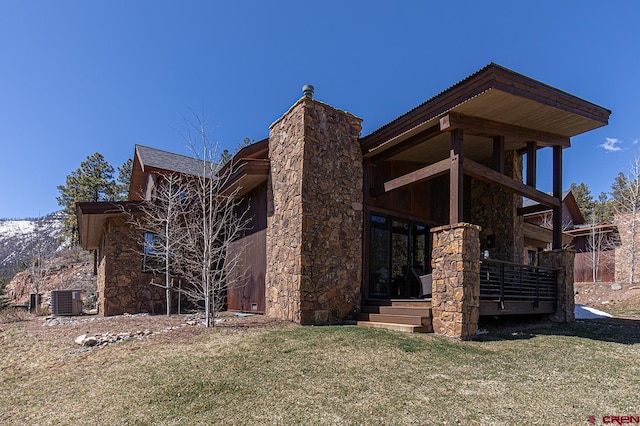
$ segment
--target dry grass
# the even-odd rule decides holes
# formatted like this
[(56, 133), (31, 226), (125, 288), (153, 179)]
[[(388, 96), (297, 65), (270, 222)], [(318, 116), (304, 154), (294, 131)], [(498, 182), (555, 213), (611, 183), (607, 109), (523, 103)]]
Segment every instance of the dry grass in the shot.
[(24, 309), (11, 307), (0, 310), (0, 324), (6, 324), (25, 321), (31, 317), (29, 313)]
[(637, 391), (640, 381), (640, 321), (606, 320), (483, 335), (482, 341), (460, 342), (428, 334), (413, 335), (356, 327), (303, 327), (286, 324), (270, 324), (253, 327), (231, 327), (210, 331), (201, 329), (197, 333), (185, 328), (80, 354), (70, 341), (53, 339), (26, 323), (0, 325), (0, 424), (322, 424), (586, 424), (588, 416), (638, 414)]

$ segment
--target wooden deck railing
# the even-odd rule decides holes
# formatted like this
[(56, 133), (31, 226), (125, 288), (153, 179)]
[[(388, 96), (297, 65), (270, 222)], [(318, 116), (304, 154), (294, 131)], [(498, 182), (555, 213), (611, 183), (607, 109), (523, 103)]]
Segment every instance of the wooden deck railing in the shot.
[(497, 301), (501, 309), (504, 309), (505, 302), (533, 302), (533, 307), (538, 307), (541, 302), (551, 302), (556, 303), (557, 293), (557, 271), (553, 269), (519, 264), (491, 259), (482, 259), (480, 267), (480, 301)]

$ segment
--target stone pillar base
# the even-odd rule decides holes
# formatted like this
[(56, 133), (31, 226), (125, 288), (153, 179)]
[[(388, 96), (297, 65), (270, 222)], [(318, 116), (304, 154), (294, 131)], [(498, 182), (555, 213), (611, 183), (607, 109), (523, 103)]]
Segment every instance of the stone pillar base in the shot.
[(432, 270), (433, 278), (432, 311), (434, 333), (464, 339), (473, 338), (478, 330), (479, 309), (480, 269), (480, 244), (479, 235), (481, 227), (466, 223), (457, 224), (433, 228)]
[(557, 305), (556, 312), (550, 316), (551, 320), (557, 322), (571, 322), (575, 321), (575, 303), (574, 278), (573, 274), (574, 268), (575, 251), (570, 249), (561, 249), (549, 251), (539, 253), (539, 265), (543, 267), (558, 269), (557, 284)]

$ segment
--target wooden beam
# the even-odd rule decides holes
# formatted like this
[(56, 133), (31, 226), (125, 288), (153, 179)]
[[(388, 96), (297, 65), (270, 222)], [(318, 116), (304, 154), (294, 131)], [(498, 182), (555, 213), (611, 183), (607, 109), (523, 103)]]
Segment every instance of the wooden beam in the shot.
[(432, 126), (385, 150), (371, 157), (371, 162), (375, 163), (389, 159), (398, 154), (416, 146), (442, 133), (439, 124), (436, 124)]
[(370, 195), (374, 198), (383, 194), (410, 184), (421, 182), (444, 174), (449, 171), (451, 163), (450, 159), (447, 158), (436, 163), (429, 165), (417, 170), (385, 182), (383, 186), (374, 188), (370, 191)]
[(537, 159), (537, 143), (534, 141), (528, 141), (527, 144), (527, 174), (526, 181), (527, 185), (536, 188)]
[(560, 206), (560, 201), (556, 198), (543, 192), (537, 190), (507, 176), (501, 174), (489, 168), (466, 158), (464, 165), (464, 173), (478, 180), (494, 184), (504, 189), (514, 192), (552, 208)]
[(493, 138), (493, 169), (501, 174), (505, 173), (505, 136), (497, 136)]
[(449, 224), (455, 224), (463, 221), (464, 209), (464, 164), (463, 141), (463, 131), (459, 129), (455, 129), (451, 133), (450, 166), (450, 197), (449, 220)]
[(570, 147), (570, 138), (565, 136), (500, 122), (452, 112), (450, 112), (440, 119), (440, 130), (445, 131), (451, 131), (455, 129), (462, 129), (471, 134), (488, 137), (503, 136), (513, 139), (529, 141), (535, 141), (542, 146), (560, 146), (564, 148)]
[(559, 204), (553, 208), (553, 236), (552, 249), (562, 249), (562, 210), (561, 206), (562, 202), (562, 150), (560, 146), (553, 146), (553, 195)]
[(526, 207), (517, 208), (517, 215), (521, 216), (525, 215), (538, 213), (546, 211), (549, 211), (550, 209), (549, 207), (541, 204), (537, 204)]

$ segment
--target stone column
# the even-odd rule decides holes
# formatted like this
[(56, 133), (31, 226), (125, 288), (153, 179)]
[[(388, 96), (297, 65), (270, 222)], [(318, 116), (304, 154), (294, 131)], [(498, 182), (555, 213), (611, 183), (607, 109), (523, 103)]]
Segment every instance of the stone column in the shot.
[(433, 283), (432, 304), (433, 327), (434, 333), (464, 339), (472, 338), (478, 330), (480, 279), (480, 244), (479, 235), (481, 227), (466, 223), (459, 223), (430, 229), (433, 235), (432, 264)]
[(559, 322), (571, 322), (575, 321), (575, 305), (574, 278), (573, 274), (574, 268), (575, 251), (570, 249), (559, 249), (539, 253), (539, 265), (542, 267), (558, 269), (557, 284), (557, 304), (556, 313), (551, 316), (551, 320)]
[(265, 294), (267, 315), (274, 318), (290, 320), (304, 324), (323, 323), (342, 319), (359, 307), (362, 276), (363, 176), (362, 156), (358, 140), (361, 129), (361, 119), (310, 98), (304, 96), (282, 117), (271, 125), (269, 140), (270, 172), (268, 186)]
[[(482, 227), (480, 235), (481, 241), (481, 250), (488, 249), (491, 258), (520, 263), (524, 263), (524, 254), (523, 217), (517, 214), (517, 209), (522, 206), (522, 197), (492, 184), (473, 179), (472, 183), (471, 196), (471, 215), (469, 221)], [(514, 151), (506, 151), (505, 156), (505, 175), (522, 182), (522, 157)], [(488, 247), (488, 240), (492, 240), (492, 246)]]

